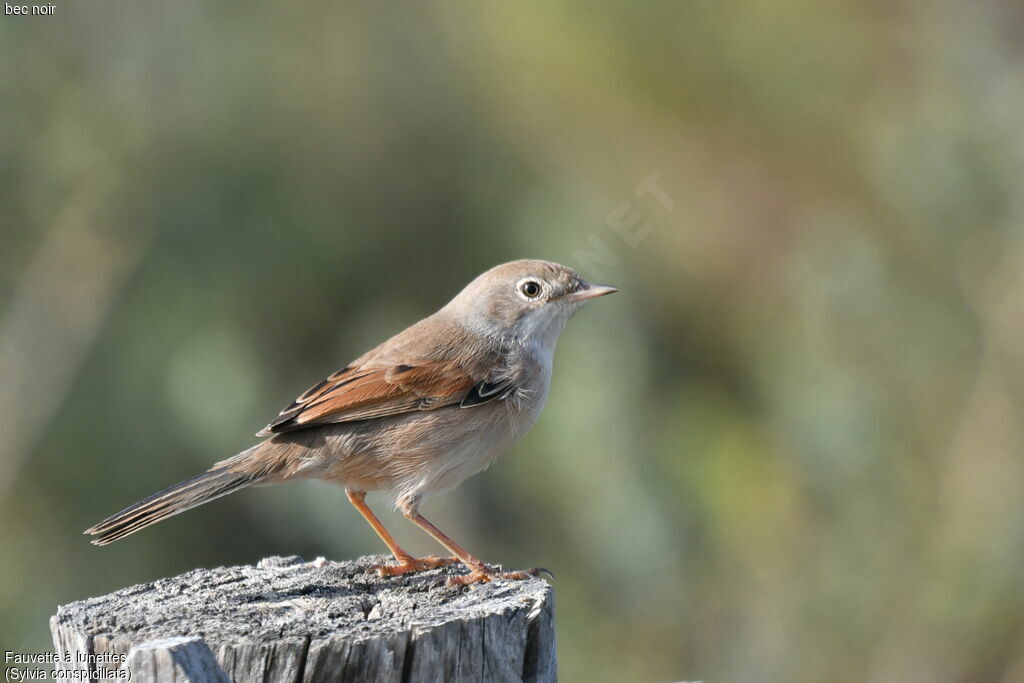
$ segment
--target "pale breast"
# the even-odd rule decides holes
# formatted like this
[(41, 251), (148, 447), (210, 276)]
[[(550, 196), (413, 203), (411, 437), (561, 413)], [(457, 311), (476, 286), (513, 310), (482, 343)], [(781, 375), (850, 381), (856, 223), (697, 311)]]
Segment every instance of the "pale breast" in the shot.
[(363, 421), (322, 426), (278, 435), (267, 442), (289, 461), (285, 478), (323, 479), (358, 491), (386, 490), (405, 500), (418, 499), (448, 490), (487, 467), (533, 426), (542, 411), (549, 389), (550, 363), (540, 359), (520, 362), (522, 373), (515, 392), (504, 399), (464, 408), (456, 405), (434, 410)]
[(437, 410), (353, 423), (323, 426), (275, 437), (279, 448), (289, 448), (290, 478), (309, 478), (322, 479), (358, 490), (389, 490), (399, 498), (422, 497), (448, 490), (490, 465), (494, 459), (529, 431), (538, 418), (547, 394), (547, 384), (545, 380), (505, 399), (467, 408), (452, 406)]

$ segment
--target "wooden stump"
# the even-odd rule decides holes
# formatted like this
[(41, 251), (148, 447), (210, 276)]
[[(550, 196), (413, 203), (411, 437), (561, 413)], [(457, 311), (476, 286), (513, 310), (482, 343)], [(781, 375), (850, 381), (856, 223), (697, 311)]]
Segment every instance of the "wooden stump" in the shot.
[(384, 557), (367, 557), (344, 563), (322, 561), (308, 562), (294, 557), (265, 559), (255, 566), (202, 569), (59, 607), (49, 625), (64, 668), (90, 671), (92, 680), (125, 680), (121, 666), (131, 669), (131, 681), (215, 681), (222, 673), (210, 668), (208, 646), (224, 674), (237, 683), (249, 681), (555, 681), (554, 591), (543, 579), (505, 580), (454, 589), (444, 585), (445, 576), (465, 570), (457, 566), (405, 576), (380, 578), (369, 568)]

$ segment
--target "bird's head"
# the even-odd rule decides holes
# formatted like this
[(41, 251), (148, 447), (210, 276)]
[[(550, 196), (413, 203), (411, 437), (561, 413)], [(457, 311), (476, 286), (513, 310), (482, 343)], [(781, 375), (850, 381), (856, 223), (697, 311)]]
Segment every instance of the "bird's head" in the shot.
[(525, 259), (506, 263), (488, 270), (469, 283), (444, 309), (473, 331), (507, 340), (541, 345), (552, 349), (567, 320), (589, 300), (619, 291), (616, 287), (590, 284), (573, 269), (550, 261)]

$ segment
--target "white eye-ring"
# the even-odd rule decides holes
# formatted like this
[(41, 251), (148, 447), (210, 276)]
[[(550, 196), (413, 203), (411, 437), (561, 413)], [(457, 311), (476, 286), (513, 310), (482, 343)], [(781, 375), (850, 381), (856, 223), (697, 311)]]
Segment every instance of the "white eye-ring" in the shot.
[(531, 277), (532, 278), (525, 278), (517, 283), (517, 290), (525, 299), (532, 300), (538, 298), (541, 294), (543, 290), (542, 284), (536, 279)]

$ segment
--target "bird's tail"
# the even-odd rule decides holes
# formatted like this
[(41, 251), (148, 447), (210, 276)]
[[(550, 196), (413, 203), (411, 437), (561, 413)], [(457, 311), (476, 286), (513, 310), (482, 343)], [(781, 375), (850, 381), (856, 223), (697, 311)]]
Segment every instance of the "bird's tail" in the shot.
[(111, 543), (167, 518), (221, 497), (270, 477), (274, 473), (266, 468), (245, 467), (258, 446), (230, 459), (216, 464), (208, 471), (160, 491), (120, 511), (86, 530), (84, 534), (96, 536), (91, 542), (100, 546)]

